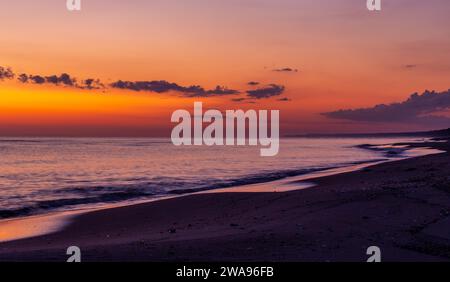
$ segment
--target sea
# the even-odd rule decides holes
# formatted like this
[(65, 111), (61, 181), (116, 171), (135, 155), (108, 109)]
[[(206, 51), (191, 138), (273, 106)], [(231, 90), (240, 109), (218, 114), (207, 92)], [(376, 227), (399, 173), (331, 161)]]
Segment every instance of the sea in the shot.
[(260, 147), (248, 146), (174, 146), (169, 139), (151, 138), (9, 138), (1, 137), (0, 145), (0, 219), (5, 219), (50, 213), (57, 211), (67, 211), (98, 207), (104, 205), (122, 203), (126, 204), (202, 191), (260, 183), (358, 164), (392, 160), (428, 154), (433, 151), (415, 149), (409, 150), (402, 146), (395, 146), (391, 144), (407, 142), (424, 142), (423, 137), (382, 138), (284, 138), (280, 140), (280, 153), (274, 157), (260, 157)]

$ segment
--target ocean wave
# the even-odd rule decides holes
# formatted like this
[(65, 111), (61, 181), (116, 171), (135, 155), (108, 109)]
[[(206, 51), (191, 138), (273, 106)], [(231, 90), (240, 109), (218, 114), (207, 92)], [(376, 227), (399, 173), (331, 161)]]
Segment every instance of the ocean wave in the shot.
[(355, 146), (358, 148), (374, 151), (383, 153), (384, 156), (388, 158), (395, 158), (404, 157), (405, 152), (406, 152), (411, 149), (405, 146), (404, 146), (388, 144), (384, 145), (364, 144), (363, 144)]
[(174, 178), (156, 178), (151, 182), (141, 183), (133, 185), (71, 187), (60, 189), (51, 189), (42, 190), (34, 194), (34, 198), (55, 198), (48, 200), (34, 200), (32, 204), (10, 209), (0, 209), (0, 219), (29, 216), (57, 210), (67, 210), (99, 204), (106, 204), (138, 200), (148, 199), (159, 196), (175, 195), (179, 195), (209, 190), (227, 188), (269, 182), (289, 177), (298, 176), (320, 171), (353, 165), (383, 161), (387, 159), (372, 160), (353, 162), (333, 166), (321, 167), (316, 167), (305, 169), (297, 169), (277, 171), (270, 171), (263, 173), (247, 175), (242, 177), (227, 179), (208, 179), (201, 181), (190, 181), (186, 179)]
[(13, 209), (6, 209), (0, 210), (0, 218), (3, 219), (9, 218), (18, 217), (28, 216), (59, 209), (63, 208), (79, 206), (83, 205), (105, 203), (111, 203), (129, 200), (139, 198), (151, 196), (151, 194), (147, 192), (143, 193), (132, 191), (121, 191), (123, 192), (118, 192), (102, 194), (97, 196), (84, 198), (65, 198), (50, 200), (38, 201), (34, 204)]

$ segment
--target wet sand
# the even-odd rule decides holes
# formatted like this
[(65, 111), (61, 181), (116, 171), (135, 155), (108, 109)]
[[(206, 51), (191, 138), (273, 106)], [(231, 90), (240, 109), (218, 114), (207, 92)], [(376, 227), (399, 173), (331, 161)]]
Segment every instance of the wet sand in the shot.
[[(450, 261), (450, 158), (448, 142), (412, 144), (412, 146), (428, 146), (448, 152), (370, 166), (358, 171), (307, 180), (318, 185), (309, 189), (280, 192), (239, 192), (203, 193), (136, 205), (99, 210), (75, 216), (63, 230), (51, 234), (8, 242), (0, 244), (0, 261), (66, 261), (66, 248), (74, 245), (81, 248), (83, 261), (367, 261), (366, 249), (370, 246), (381, 247), (383, 261)], [(279, 185), (275, 182), (270, 185)]]

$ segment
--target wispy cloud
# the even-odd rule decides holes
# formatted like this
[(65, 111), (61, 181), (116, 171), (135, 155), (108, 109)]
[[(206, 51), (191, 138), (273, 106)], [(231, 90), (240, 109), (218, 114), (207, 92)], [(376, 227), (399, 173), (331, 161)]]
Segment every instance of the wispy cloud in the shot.
[(291, 67), (287, 67), (285, 68), (281, 68), (273, 69), (274, 72), (279, 72), (290, 73), (295, 72), (295, 73), (299, 71), (298, 69), (290, 68)]
[(408, 69), (413, 69), (418, 67), (418, 65), (414, 64), (408, 64), (403, 66), (405, 67), (403, 68)]

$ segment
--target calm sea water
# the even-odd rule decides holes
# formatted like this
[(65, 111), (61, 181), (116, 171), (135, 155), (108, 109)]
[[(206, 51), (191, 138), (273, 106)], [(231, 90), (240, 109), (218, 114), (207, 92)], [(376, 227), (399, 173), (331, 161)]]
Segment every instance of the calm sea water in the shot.
[(385, 152), (368, 150), (354, 147), (360, 144), (384, 144), (412, 140), (392, 138), (380, 139), (344, 138), (340, 139), (324, 138), (308, 138), (282, 139), (279, 156), (266, 158), (260, 157), (259, 147), (175, 147), (167, 139), (102, 139), (0, 138), (0, 218), (8, 218), (48, 212), (56, 210), (67, 210), (107, 203), (131, 201), (201, 190), (229, 187), (246, 184), (264, 182), (324, 169), (377, 160), (387, 159)]

